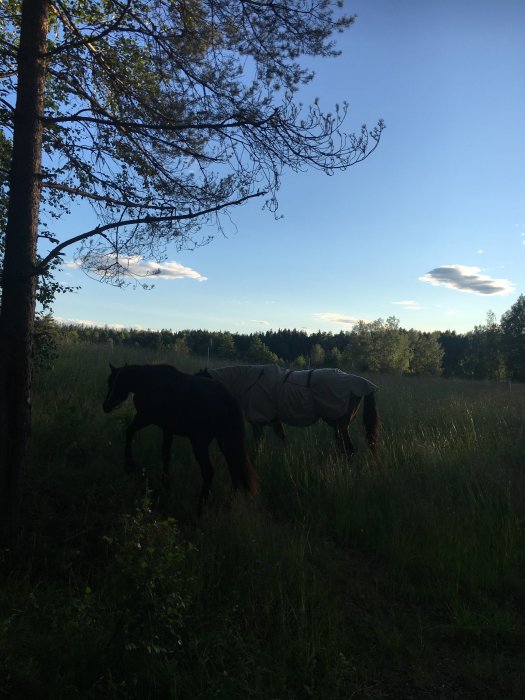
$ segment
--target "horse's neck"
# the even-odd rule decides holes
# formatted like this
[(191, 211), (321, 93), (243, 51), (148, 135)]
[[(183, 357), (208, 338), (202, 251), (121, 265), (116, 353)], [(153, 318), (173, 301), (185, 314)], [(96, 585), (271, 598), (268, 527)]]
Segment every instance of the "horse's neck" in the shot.
[(120, 377), (118, 378), (122, 386), (124, 387), (132, 393), (136, 393), (143, 389), (147, 382), (144, 376), (143, 368), (137, 365), (127, 365), (120, 370)]
[(169, 379), (173, 379), (176, 375), (177, 371), (173, 367), (173, 372), (168, 376), (164, 378), (161, 375), (161, 370), (158, 366), (140, 365), (130, 365), (122, 368), (123, 375), (122, 380), (129, 391), (133, 393), (144, 391), (160, 383), (164, 386)]

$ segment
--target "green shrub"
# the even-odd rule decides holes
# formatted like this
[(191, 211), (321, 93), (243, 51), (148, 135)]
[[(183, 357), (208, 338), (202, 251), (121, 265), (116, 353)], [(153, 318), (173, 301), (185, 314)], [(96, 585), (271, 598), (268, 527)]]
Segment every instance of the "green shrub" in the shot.
[(177, 657), (184, 652), (186, 614), (191, 598), (191, 580), (185, 573), (185, 563), (188, 546), (181, 543), (174, 519), (158, 519), (152, 514), (149, 500), (145, 499), (132, 515), (124, 516), (112, 534), (103, 538), (106, 546), (106, 561), (93, 576), (89, 584), (72, 569), (66, 586), (55, 582), (43, 581), (24, 592), (19, 582), (16, 595), (5, 590), (5, 603), (11, 602), (11, 612), (0, 618), (0, 697), (19, 698), (48, 698), (95, 697), (167, 697), (176, 679)]

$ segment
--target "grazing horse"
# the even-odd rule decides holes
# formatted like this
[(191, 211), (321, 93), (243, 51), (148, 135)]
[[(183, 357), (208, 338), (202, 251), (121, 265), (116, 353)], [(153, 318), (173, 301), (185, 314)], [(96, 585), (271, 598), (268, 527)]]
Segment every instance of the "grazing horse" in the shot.
[(375, 401), (375, 391), (379, 388), (363, 377), (346, 373), (338, 369), (321, 369), (294, 371), (285, 369), (273, 364), (261, 365), (240, 365), (201, 370), (200, 374), (219, 380), (239, 402), (248, 421), (252, 425), (256, 439), (261, 438), (263, 425), (271, 425), (279, 437), (284, 440), (285, 435), (282, 423), (297, 426), (309, 426), (321, 418), (334, 429), (337, 446), (349, 458), (356, 451), (348, 433), (349, 422), (354, 418), (362, 398), (364, 398), (363, 419), (366, 437), (370, 449), (374, 450), (377, 443), (379, 422)]
[(245, 448), (245, 435), (243, 415), (238, 403), (221, 383), (184, 373), (169, 365), (129, 365), (119, 368), (110, 365), (111, 372), (108, 378), (108, 392), (103, 404), (104, 411), (108, 413), (120, 405), (132, 392), (136, 413), (126, 431), (125, 462), (127, 471), (135, 469), (131, 451), (132, 440), (137, 431), (149, 425), (156, 425), (163, 430), (162, 454), (164, 473), (168, 472), (173, 434), (189, 437), (196, 460), (200, 465), (202, 476), (202, 487), (199, 498), (199, 513), (209, 495), (213, 474), (213, 468), (209, 455), (209, 446), (212, 440), (216, 439), (229, 467), (233, 488), (242, 487), (246, 492), (256, 494), (257, 480)]

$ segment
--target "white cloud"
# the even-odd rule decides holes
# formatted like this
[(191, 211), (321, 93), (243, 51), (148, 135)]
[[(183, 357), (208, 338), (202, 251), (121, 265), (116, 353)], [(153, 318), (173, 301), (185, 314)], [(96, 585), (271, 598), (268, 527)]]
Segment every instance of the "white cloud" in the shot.
[(419, 310), (422, 308), (418, 302), (411, 300), (404, 300), (402, 301), (393, 301), (392, 304), (403, 306), (405, 310)]
[(460, 291), (482, 295), (505, 295), (514, 291), (515, 285), (507, 279), (496, 279), (481, 273), (480, 268), (472, 266), (456, 265), (446, 265), (435, 268), (419, 278), (420, 281), (426, 282), (436, 286), (443, 286)]
[(365, 319), (360, 319), (356, 317), (352, 317), (334, 312), (325, 312), (323, 313), (318, 313), (313, 315), (314, 318), (330, 323), (338, 325), (354, 325), (360, 321)]
[(186, 278), (195, 279), (200, 282), (206, 281), (208, 278), (193, 270), (174, 261), (170, 262), (168, 261), (158, 264), (152, 261), (139, 261), (133, 264), (132, 274), (143, 275), (153, 274), (156, 278), (167, 279), (181, 279)]
[(270, 322), (265, 320), (261, 320), (251, 319), (250, 322), (253, 323), (260, 325), (269, 326), (270, 324)]
[[(128, 257), (120, 256), (119, 261), (120, 265), (133, 276), (140, 277), (154, 277), (158, 279), (194, 279), (200, 282), (206, 281), (208, 278), (193, 270), (175, 261), (166, 261), (159, 263), (150, 260), (146, 260), (141, 256), (132, 256)], [(64, 266), (68, 268), (78, 268), (79, 264), (75, 261), (71, 262), (66, 262)], [(108, 257), (108, 264), (110, 263), (109, 256)]]

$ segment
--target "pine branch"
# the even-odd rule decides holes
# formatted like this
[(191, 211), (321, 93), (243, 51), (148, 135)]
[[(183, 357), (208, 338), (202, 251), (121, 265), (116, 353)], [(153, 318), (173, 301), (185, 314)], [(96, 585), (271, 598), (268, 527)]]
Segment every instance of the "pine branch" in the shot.
[(150, 216), (138, 217), (133, 219), (123, 220), (100, 226), (66, 240), (56, 246), (50, 252), (35, 268), (33, 274), (38, 275), (43, 274), (51, 261), (59, 256), (64, 248), (86, 240), (95, 236), (104, 234), (105, 231), (112, 230), (127, 226), (132, 226), (153, 224), (160, 223), (170, 223), (178, 221), (185, 221), (194, 219), (218, 212), (227, 208), (240, 205), (251, 199), (263, 196), (268, 192), (262, 191), (243, 196), (236, 200), (226, 202), (207, 209), (196, 212), (191, 212), (184, 214), (160, 216)]

